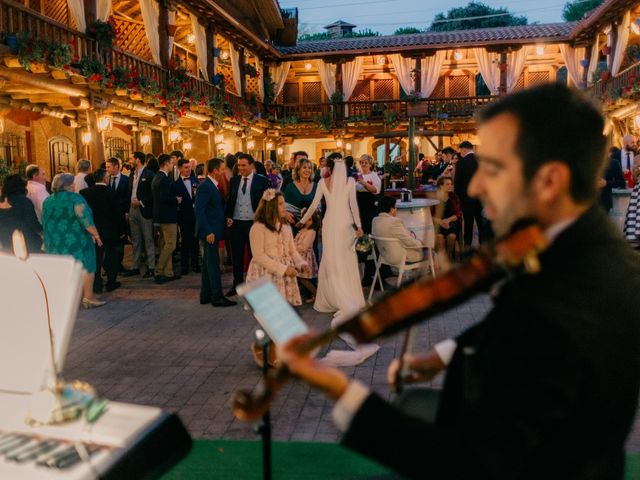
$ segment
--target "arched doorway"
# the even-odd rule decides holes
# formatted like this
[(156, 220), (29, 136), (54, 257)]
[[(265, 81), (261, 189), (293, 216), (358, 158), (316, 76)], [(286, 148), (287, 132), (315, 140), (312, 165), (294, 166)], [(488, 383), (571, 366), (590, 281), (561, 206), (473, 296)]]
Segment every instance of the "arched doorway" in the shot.
[(121, 138), (115, 137), (109, 137), (105, 139), (105, 154), (106, 158), (116, 157), (125, 162), (130, 158), (131, 154), (131, 143), (127, 140)]
[[(374, 141), (371, 147), (372, 154), (378, 167), (382, 167), (387, 160), (385, 157), (385, 139), (380, 139)], [(389, 160), (394, 160), (407, 151), (406, 145), (406, 140), (390, 139), (389, 144), (390, 156)]]
[(64, 136), (57, 136), (49, 139), (49, 148), (51, 175), (52, 177), (59, 173), (75, 173), (75, 169), (77, 160), (77, 153), (74, 143), (68, 138)]

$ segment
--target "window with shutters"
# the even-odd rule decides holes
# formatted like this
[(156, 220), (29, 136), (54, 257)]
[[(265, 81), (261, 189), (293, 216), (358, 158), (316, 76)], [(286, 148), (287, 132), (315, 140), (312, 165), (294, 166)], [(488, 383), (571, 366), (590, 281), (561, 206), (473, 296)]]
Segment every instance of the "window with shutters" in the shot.
[(449, 90), (448, 97), (465, 97), (470, 96), (470, 86), (469, 77), (465, 75), (453, 75), (449, 77)]
[(283, 104), (299, 104), (299, 88), (298, 83), (286, 83), (283, 88)]
[(49, 139), (49, 150), (51, 171), (51, 175), (53, 176), (59, 173), (74, 173), (76, 165), (77, 157), (75, 146), (71, 140), (64, 136), (57, 136)]

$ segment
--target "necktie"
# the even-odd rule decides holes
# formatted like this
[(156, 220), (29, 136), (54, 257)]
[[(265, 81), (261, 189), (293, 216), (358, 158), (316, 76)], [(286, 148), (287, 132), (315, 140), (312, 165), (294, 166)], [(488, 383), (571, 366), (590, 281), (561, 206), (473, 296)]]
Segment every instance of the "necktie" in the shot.
[(111, 177), (111, 188), (115, 190), (116, 188), (116, 177)]
[(627, 169), (630, 170), (631, 170), (631, 152), (627, 152)]
[(247, 183), (248, 178), (247, 177), (243, 177), (243, 181), (242, 190), (243, 196), (246, 193)]

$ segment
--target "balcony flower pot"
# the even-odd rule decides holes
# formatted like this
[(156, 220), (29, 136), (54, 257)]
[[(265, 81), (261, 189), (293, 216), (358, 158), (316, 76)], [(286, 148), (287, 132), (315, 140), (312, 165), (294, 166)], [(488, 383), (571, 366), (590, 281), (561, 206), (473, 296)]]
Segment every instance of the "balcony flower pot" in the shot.
[(601, 72), (600, 76), (601, 80), (606, 81), (610, 79), (611, 77), (611, 72), (607, 70), (608, 71), (605, 71)]
[(425, 102), (419, 102), (415, 103), (407, 103), (407, 116), (424, 116), (428, 115), (428, 104)]
[(31, 62), (30, 65), (30, 71), (35, 74), (47, 73), (49, 70), (46, 64), (41, 62)]
[(142, 99), (144, 103), (149, 104), (154, 104), (155, 102), (154, 98), (150, 95), (145, 95)]
[(7, 56), (3, 58), (4, 65), (10, 68), (18, 68), (22, 66), (17, 56)]
[(6, 33), (5, 36), (5, 43), (11, 50), (14, 54), (16, 52), (18, 47), (18, 43), (17, 34), (15, 33)]
[(127, 96), (127, 92), (128, 93), (126, 88), (116, 88), (115, 91), (115, 95), (118, 96)]
[(611, 52), (611, 48), (607, 45), (606, 45), (601, 48), (601, 53), (604, 55), (609, 55)]
[(104, 93), (113, 95), (114, 93), (115, 95), (115, 89), (113, 88), (105, 88), (104, 91)]
[(84, 76), (75, 74), (77, 75), (71, 75), (71, 82), (76, 85), (85, 85), (87, 84), (87, 80)]
[(69, 75), (65, 70), (56, 68), (51, 68), (50, 73), (52, 78), (56, 80), (65, 80), (69, 78)]
[(101, 82), (97, 81), (89, 81), (88, 83), (88, 87), (92, 90), (97, 90), (95, 91), (101, 90), (102, 86)]
[(136, 92), (133, 92), (129, 94), (129, 98), (134, 101), (140, 101), (142, 100), (142, 96), (140, 93)]

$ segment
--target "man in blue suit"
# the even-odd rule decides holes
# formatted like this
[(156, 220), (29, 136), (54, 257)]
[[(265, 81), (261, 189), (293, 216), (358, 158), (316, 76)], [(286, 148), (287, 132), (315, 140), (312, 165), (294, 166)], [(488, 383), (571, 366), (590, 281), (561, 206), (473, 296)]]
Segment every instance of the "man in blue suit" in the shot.
[(182, 275), (188, 274), (190, 261), (194, 272), (199, 272), (198, 263), (198, 243), (195, 233), (195, 220), (194, 203), (195, 193), (198, 185), (197, 178), (191, 175), (191, 165), (188, 159), (180, 159), (178, 162), (178, 169), (179, 175), (172, 185), (173, 194), (178, 197), (183, 198), (178, 207), (178, 224), (180, 232), (181, 270)]
[(224, 173), (224, 162), (220, 159), (212, 159), (207, 162), (207, 178), (199, 185), (195, 200), (196, 234), (202, 243), (204, 252), (201, 280), (200, 304), (210, 303), (214, 306), (225, 307), (236, 305), (236, 302), (229, 300), (223, 295), (222, 288), (218, 249), (220, 240), (224, 237), (226, 222), (224, 204), (218, 185), (221, 177)]

